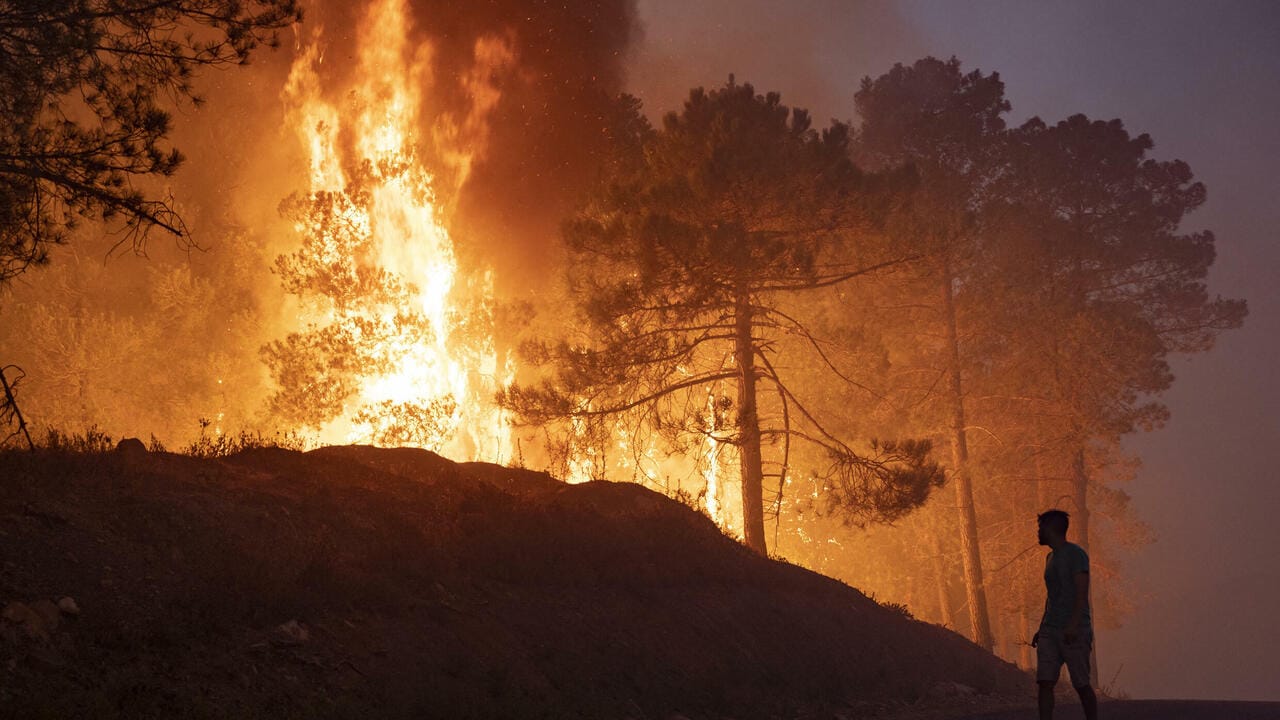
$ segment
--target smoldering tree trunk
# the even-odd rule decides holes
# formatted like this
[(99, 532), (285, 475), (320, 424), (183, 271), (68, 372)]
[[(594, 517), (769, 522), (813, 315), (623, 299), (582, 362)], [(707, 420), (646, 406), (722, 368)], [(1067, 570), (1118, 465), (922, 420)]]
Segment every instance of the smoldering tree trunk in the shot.
[(966, 425), (952, 275), (949, 263), (944, 260), (941, 273), (944, 320), (948, 350), (949, 397), (951, 414), (950, 431), (953, 474), (960, 525), (960, 534), (966, 593), (975, 643), (989, 651), (994, 648), (981, 563), (977, 524), (970, 473), (966, 434)]
[(735, 310), (735, 360), (739, 371), (737, 429), (742, 489), (744, 540), (749, 547), (762, 555), (767, 554), (763, 508), (763, 480), (761, 438), (756, 398), (755, 344), (752, 329), (753, 315), (749, 295), (743, 291), (737, 295)]

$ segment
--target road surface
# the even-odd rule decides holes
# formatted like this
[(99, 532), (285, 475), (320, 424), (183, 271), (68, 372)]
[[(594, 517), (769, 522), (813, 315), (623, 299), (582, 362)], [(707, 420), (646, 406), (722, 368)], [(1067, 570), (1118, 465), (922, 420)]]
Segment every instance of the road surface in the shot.
[[(1280, 702), (1238, 702), (1216, 701), (1152, 700), (1103, 702), (1100, 707), (1100, 720), (1280, 720)], [(970, 716), (969, 720), (1036, 720), (1037, 714), (1034, 709), (1015, 711), (1004, 711)], [(1084, 720), (1078, 703), (1059, 699), (1054, 715), (1054, 720)]]

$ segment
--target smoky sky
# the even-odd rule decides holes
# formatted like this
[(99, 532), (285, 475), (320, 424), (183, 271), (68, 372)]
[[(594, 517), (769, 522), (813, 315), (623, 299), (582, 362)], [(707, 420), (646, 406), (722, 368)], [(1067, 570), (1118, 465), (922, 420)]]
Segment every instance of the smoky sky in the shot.
[(817, 126), (834, 119), (848, 121), (852, 116), (852, 92), (863, 75), (883, 73), (894, 62), (910, 62), (921, 56), (924, 46), (897, 6), (886, 2), (849, 2), (845, 0), (800, 0), (785, 3), (768, 0), (708, 0), (684, 3), (661, 0), (642, 0), (639, 9), (645, 32), (634, 50), (627, 89), (642, 99), (651, 118), (680, 107), (690, 88), (719, 86), (733, 73), (738, 82), (750, 82), (760, 91), (779, 91), (785, 103), (810, 110)]
[(493, 266), (502, 289), (534, 286), (548, 274), (561, 219), (567, 215), (596, 176), (596, 158), (601, 151), (609, 105), (622, 88), (624, 56), (637, 31), (632, 0), (596, 0), (585, 2), (491, 0), (471, 3), (419, 2), (414, 5), (419, 25), (439, 47), (439, 73), (462, 73), (476, 36), (504, 33), (514, 40), (518, 73), (501, 81), (502, 98), (490, 118), (489, 143), (462, 192), (454, 235), (464, 251), (469, 247), (480, 250), (482, 260)]

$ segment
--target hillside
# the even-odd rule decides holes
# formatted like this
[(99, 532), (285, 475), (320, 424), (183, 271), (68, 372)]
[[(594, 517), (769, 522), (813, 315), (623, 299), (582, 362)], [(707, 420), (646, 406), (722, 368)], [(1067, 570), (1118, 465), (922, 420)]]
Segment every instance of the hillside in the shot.
[(912, 619), (832, 580), (789, 564), (759, 558), (722, 534), (708, 518), (674, 501), (632, 484), (565, 485), (544, 474), (477, 463), (456, 464), (423, 450), (332, 447), (306, 453), (277, 449), (250, 450), (219, 460), (145, 451), (139, 447), (102, 453), (9, 452), (0, 456), (0, 715), (12, 717), (603, 718), (743, 718), (856, 717), (986, 706), (1030, 694), (1027, 677), (952, 632)]

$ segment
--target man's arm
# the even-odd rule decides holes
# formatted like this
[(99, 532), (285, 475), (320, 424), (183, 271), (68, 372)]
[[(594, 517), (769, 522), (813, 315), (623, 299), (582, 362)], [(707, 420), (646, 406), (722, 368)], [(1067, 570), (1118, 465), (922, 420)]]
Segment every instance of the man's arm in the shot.
[(1089, 581), (1089, 572), (1078, 572), (1073, 577), (1076, 592), (1070, 618), (1064, 630), (1064, 639), (1069, 643), (1073, 642), (1085, 609), (1088, 605)]

